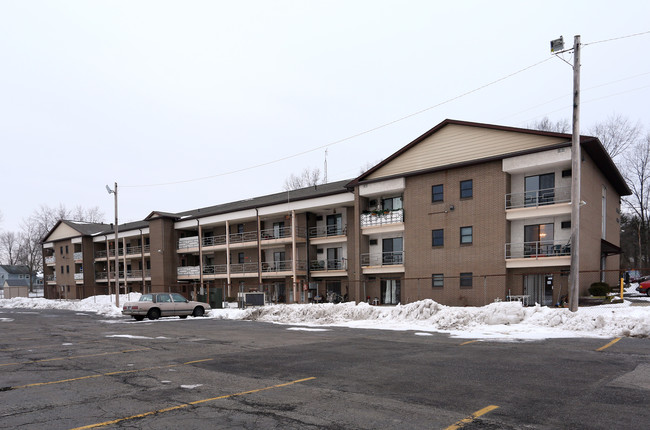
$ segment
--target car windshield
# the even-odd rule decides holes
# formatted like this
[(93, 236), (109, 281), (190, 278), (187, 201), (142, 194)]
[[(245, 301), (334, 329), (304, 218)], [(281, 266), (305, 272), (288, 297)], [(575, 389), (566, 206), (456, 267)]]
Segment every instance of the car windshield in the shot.
[(183, 302), (187, 301), (186, 298), (182, 296), (183, 295), (177, 293), (173, 293), (172, 296), (173, 301), (176, 302)]
[(148, 302), (152, 302), (153, 300), (152, 295), (150, 294), (144, 294), (140, 297), (139, 301)]

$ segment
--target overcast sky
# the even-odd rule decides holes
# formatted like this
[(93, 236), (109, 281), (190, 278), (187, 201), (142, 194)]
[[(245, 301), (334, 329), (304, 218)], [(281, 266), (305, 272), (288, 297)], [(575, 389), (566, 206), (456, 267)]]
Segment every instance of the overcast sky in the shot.
[[(621, 114), (650, 128), (650, 34), (601, 42), (650, 30), (650, 2), (644, 1), (264, 1), (59, 1), (5, 0), (0, 2), (0, 134), (2, 169), (0, 230), (13, 230), (40, 205), (100, 207), (109, 223), (113, 217), (113, 197), (107, 194), (105, 184), (119, 183), (119, 222), (141, 220), (153, 210), (176, 212), (282, 191), (285, 178), (307, 167), (323, 169), (327, 144), (328, 181), (357, 177), (362, 166), (382, 160), (446, 118), (524, 127), (546, 116), (554, 120), (571, 118), (572, 67), (550, 54), (549, 41), (563, 35), (568, 48), (577, 33), (582, 36), (582, 131), (613, 114)], [(457, 99), (464, 94), (536, 64), (531, 68)], [(423, 110), (423, 112), (378, 129), (369, 131)]]

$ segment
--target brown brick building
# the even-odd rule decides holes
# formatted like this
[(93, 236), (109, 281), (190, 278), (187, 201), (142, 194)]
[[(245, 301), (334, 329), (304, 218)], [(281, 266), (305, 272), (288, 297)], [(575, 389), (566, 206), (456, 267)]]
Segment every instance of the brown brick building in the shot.
[[(571, 213), (571, 135), (446, 120), (354, 180), (337, 182), (179, 213), (152, 212), (144, 221), (119, 226), (118, 269), (122, 291), (178, 291), (186, 295), (203, 294), (217, 307), (221, 300), (248, 291), (264, 291), (269, 302), (309, 302), (322, 298), (367, 301), (378, 304), (407, 303), (426, 298), (448, 305), (481, 305), (509, 297), (550, 305), (566, 292), (572, 249), (570, 241)], [(580, 247), (581, 293), (599, 279), (615, 285), (619, 269), (620, 197), (631, 192), (597, 138), (582, 136)], [(107, 292), (115, 277), (115, 245), (111, 225), (61, 221), (44, 240), (46, 296), (76, 298)]]

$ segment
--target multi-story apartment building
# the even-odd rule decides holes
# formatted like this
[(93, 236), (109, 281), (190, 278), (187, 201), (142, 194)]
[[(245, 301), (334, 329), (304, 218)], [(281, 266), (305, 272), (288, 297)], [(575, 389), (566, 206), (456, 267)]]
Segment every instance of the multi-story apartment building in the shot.
[[(178, 213), (152, 212), (144, 221), (119, 226), (119, 245), (115, 246), (111, 225), (60, 222), (44, 240), (46, 296), (82, 297), (107, 291), (114, 282), (116, 248), (120, 284), (129, 291), (172, 290), (191, 295), (205, 295), (214, 305), (243, 291), (264, 291), (271, 302), (306, 302), (331, 295), (379, 304), (407, 303), (426, 298), (450, 305), (480, 305), (508, 297), (526, 297), (530, 303), (553, 304), (567, 291), (572, 248), (570, 241), (571, 219), (571, 135), (448, 120), (447, 119), (354, 180), (348, 180)], [(585, 292), (591, 282), (602, 280), (614, 285), (619, 274), (620, 198), (631, 191), (597, 138), (582, 136), (580, 243), (581, 292)], [(90, 276), (83, 274), (83, 267), (93, 267)], [(68, 265), (67, 248), (75, 257)]]

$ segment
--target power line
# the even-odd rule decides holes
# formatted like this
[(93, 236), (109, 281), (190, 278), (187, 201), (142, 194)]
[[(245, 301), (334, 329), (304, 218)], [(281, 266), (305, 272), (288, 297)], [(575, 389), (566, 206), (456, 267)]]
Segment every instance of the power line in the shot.
[(469, 95), (496, 84), (544, 63), (554, 57), (549, 57), (533, 64), (476, 88), (429, 107), (420, 110), (391, 121), (344, 138), (297, 153), (262, 163), (238, 169), (207, 176), (196, 178), (161, 183), (132, 185), (121, 185), (122, 188), (138, 188), (163, 186), (194, 182), (220, 177), (255, 169), (297, 157), (342, 143), (400, 122)]
[(581, 44), (584, 46), (592, 45), (595, 44), (608, 42), (627, 38), (635, 37), (643, 35), (650, 34), (650, 30), (646, 31), (618, 37), (592, 42)]

